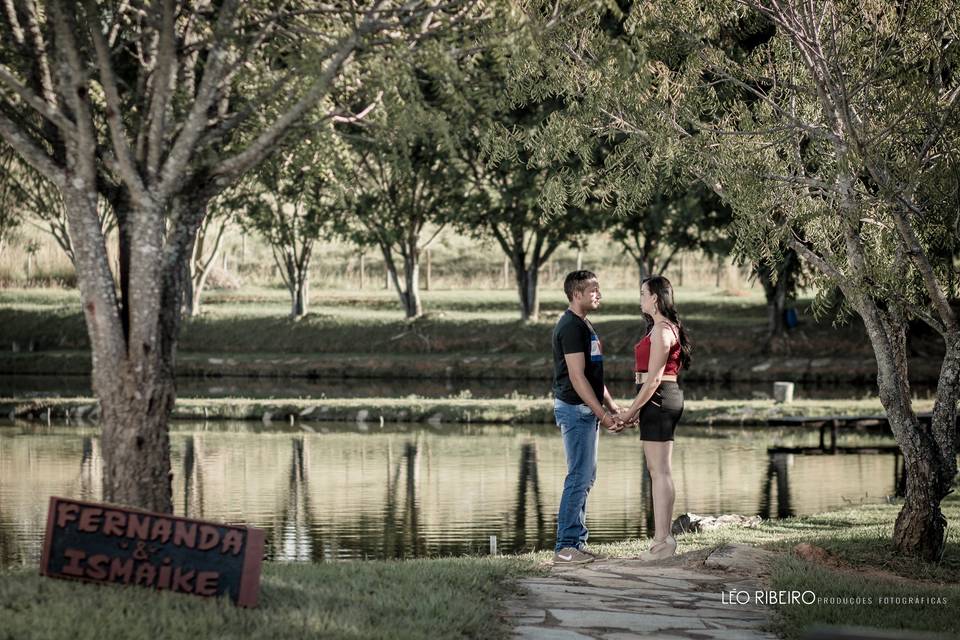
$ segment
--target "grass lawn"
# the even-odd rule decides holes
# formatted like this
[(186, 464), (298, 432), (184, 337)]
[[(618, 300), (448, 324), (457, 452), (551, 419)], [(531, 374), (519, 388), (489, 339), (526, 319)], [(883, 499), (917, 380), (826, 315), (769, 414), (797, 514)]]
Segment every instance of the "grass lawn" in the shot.
[[(550, 379), (550, 330), (568, 303), (559, 291), (542, 291), (542, 314), (538, 322), (520, 322), (515, 292), (504, 290), (436, 290), (424, 292), (425, 315), (411, 322), (404, 319), (392, 292), (383, 290), (315, 290), (310, 314), (295, 321), (288, 317), (287, 292), (278, 288), (249, 287), (238, 290), (209, 292), (201, 316), (183, 320), (178, 342), (177, 375), (200, 377), (219, 376), (333, 378), (390, 377), (400, 379)], [(799, 383), (847, 383), (872, 385), (876, 378), (875, 360), (861, 321), (835, 327), (831, 318), (814, 319), (808, 297), (797, 302), (801, 322), (775, 356), (761, 353), (766, 334), (766, 309), (760, 291), (732, 292), (719, 289), (678, 289), (678, 306), (694, 345), (694, 361), (684, 377), (692, 382), (792, 380)], [(0, 289), (0, 371), (19, 375), (90, 374), (89, 343), (77, 291), (56, 289)], [(635, 289), (606, 291), (601, 311), (591, 316), (601, 337), (610, 378), (632, 379), (633, 347), (643, 332)], [(922, 389), (937, 378), (943, 345), (938, 336), (915, 335), (909, 340), (911, 383)]]
[(261, 638), (271, 640), (317, 638), (331, 639), (506, 637), (509, 630), (499, 613), (505, 599), (511, 597), (511, 581), (518, 576), (538, 572), (535, 558), (528, 556), (505, 558), (472, 558), (395, 561), (364, 561), (324, 564), (265, 564), (262, 578), (260, 602), (258, 609), (239, 609), (225, 600), (215, 601), (134, 587), (97, 586), (39, 577), (35, 571), (20, 570), (0, 574), (0, 639), (26, 639), (163, 638), (167, 640), (193, 640), (211, 638)]
[[(438, 353), (456, 351), (549, 352), (549, 331), (568, 303), (560, 291), (542, 291), (541, 320), (533, 323), (521, 323), (515, 292), (503, 290), (456, 290), (423, 292), (425, 316), (413, 322), (404, 321), (394, 294), (384, 290), (313, 290), (311, 312), (299, 321), (289, 320), (287, 294), (283, 289), (246, 288), (235, 291), (215, 291), (207, 295), (202, 316), (184, 321), (181, 333), (180, 350), (231, 353), (257, 352), (392, 353)], [(42, 289), (4, 289), (0, 291), (0, 325), (5, 327), (6, 338), (26, 345), (32, 339), (35, 349), (87, 349), (88, 343), (76, 290)], [(722, 290), (680, 290), (677, 295), (683, 320), (706, 354), (716, 350), (754, 352), (764, 334), (766, 318), (762, 294), (757, 290), (734, 295)], [(630, 353), (641, 329), (637, 293), (631, 289), (605, 292), (602, 310), (592, 317), (603, 337), (606, 353)], [(842, 346), (845, 352), (870, 355), (860, 325), (834, 328), (829, 321), (818, 323), (803, 312), (810, 300), (800, 302), (802, 324), (796, 335), (798, 351), (823, 354)]]
[[(519, 556), (393, 561), (359, 561), (313, 565), (266, 563), (262, 580), (260, 608), (253, 610), (238, 609), (224, 601), (209, 601), (183, 595), (112, 586), (100, 587), (42, 578), (31, 570), (0, 571), (0, 638), (40, 638), (61, 639), (113, 637), (214, 638), (401, 638), (506, 637), (510, 632), (500, 614), (513, 593), (516, 578), (545, 573), (550, 555), (547, 551)], [(929, 564), (892, 555), (891, 532), (899, 504), (864, 505), (829, 513), (767, 522), (754, 529), (727, 529), (679, 537), (679, 552), (692, 555), (735, 541), (784, 552), (774, 563), (769, 581), (771, 590), (814, 591), (821, 604), (774, 606), (776, 631), (789, 639), (800, 638), (815, 625), (836, 624), (956, 634), (956, 604), (960, 599), (960, 529), (949, 528), (946, 554), (940, 564)], [(813, 563), (789, 553), (800, 542), (812, 543), (830, 553), (834, 564)], [(596, 547), (612, 557), (632, 558), (646, 547), (646, 541), (630, 540)], [(960, 499), (952, 495), (942, 505), (949, 522), (960, 520)], [(943, 603), (905, 604), (881, 598), (940, 598)], [(842, 604), (858, 597), (867, 604)]]

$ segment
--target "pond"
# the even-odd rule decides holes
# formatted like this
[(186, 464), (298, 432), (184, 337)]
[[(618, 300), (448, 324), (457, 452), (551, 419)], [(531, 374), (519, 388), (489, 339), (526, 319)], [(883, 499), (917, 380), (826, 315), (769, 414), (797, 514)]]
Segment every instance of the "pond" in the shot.
[[(487, 553), (490, 535), (497, 535), (501, 552), (552, 548), (565, 465), (561, 440), (553, 426), (389, 425), (363, 433), (355, 424), (314, 424), (293, 428), (265, 428), (259, 423), (175, 423), (171, 434), (175, 514), (257, 526), (266, 530), (268, 558), (285, 561), (323, 561), (364, 558), (392, 558)], [(726, 429), (681, 427), (675, 453), (676, 515), (736, 513), (772, 518), (813, 513), (862, 502), (876, 502), (895, 492), (895, 456), (882, 454), (809, 456), (767, 453), (768, 446), (814, 446), (817, 434), (757, 427)], [(98, 429), (0, 423), (0, 567), (37, 563), (50, 495), (97, 501), (101, 496), (101, 453)], [(600, 444), (600, 470), (589, 503), (588, 522), (593, 543), (647, 536), (652, 526), (649, 480), (645, 473), (640, 438), (635, 434), (603, 435)]]

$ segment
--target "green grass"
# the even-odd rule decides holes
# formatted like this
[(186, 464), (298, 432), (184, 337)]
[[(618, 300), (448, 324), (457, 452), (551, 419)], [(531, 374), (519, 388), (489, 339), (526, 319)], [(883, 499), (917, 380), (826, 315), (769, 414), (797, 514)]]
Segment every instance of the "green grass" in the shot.
[[(207, 296), (202, 316), (185, 321), (181, 335), (180, 349), (213, 352), (394, 352), (417, 353), (473, 350), (540, 351), (549, 346), (549, 329), (568, 304), (560, 291), (542, 291), (541, 320), (535, 323), (520, 323), (516, 293), (504, 290), (460, 290), (423, 292), (425, 316), (412, 323), (404, 320), (394, 293), (383, 290), (347, 291), (313, 291), (309, 315), (295, 322), (288, 318), (289, 302), (283, 289), (247, 288), (236, 291), (214, 292)], [(48, 289), (0, 289), (0, 321), (9, 339), (24, 343), (33, 340), (37, 349), (86, 349), (88, 343), (76, 291)], [(734, 297), (719, 290), (679, 290), (680, 307), (686, 324), (708, 352), (716, 342), (753, 351), (765, 328), (765, 309), (760, 292)], [(601, 330), (608, 353), (629, 352), (640, 331), (639, 306), (635, 290), (607, 291), (601, 311), (594, 318)], [(829, 334), (833, 348), (837, 337), (851, 337), (856, 351), (863, 352), (863, 330), (856, 326), (834, 329), (829, 323), (815, 325), (810, 317), (803, 318), (810, 334), (802, 339), (818, 342), (804, 345), (804, 349), (828, 348), (821, 334)]]
[[(550, 335), (554, 323), (567, 304), (558, 291), (544, 291), (541, 319), (536, 322), (520, 322), (514, 292), (503, 290), (436, 290), (423, 293), (426, 315), (414, 321), (404, 320), (391, 291), (314, 290), (312, 312), (300, 320), (290, 320), (285, 290), (249, 287), (240, 290), (212, 292), (201, 316), (183, 321), (178, 341), (177, 374), (192, 377), (231, 376), (334, 378), (362, 377), (548, 380), (550, 375)], [(684, 375), (691, 382), (792, 380), (799, 383), (835, 382), (871, 385), (875, 380), (875, 361), (861, 323), (835, 328), (828, 319), (817, 323), (805, 310), (808, 300), (800, 301), (801, 325), (790, 335), (789, 352), (772, 357), (761, 353), (766, 329), (766, 310), (759, 292), (737, 295), (719, 290), (678, 290), (683, 319), (694, 343), (694, 364)], [(89, 374), (88, 335), (75, 291), (51, 289), (0, 289), (0, 371), (16, 374)], [(592, 317), (603, 341), (608, 379), (628, 382), (632, 379), (633, 347), (643, 330), (634, 289), (606, 292), (602, 310)], [(912, 340), (911, 383), (928, 384), (937, 378), (942, 341)]]
[(260, 603), (258, 609), (240, 609), (224, 600), (215, 601), (133, 587), (96, 586), (38, 577), (34, 571), (19, 570), (0, 574), (0, 638), (25, 639), (164, 638), (170, 640), (195, 640), (199, 638), (262, 638), (272, 640), (314, 638), (506, 638), (509, 630), (499, 614), (505, 600), (513, 594), (511, 583), (516, 577), (537, 572), (536, 560), (531, 556), (504, 558), (470, 558), (393, 561), (364, 561), (324, 564), (265, 564), (261, 584)]
[[(774, 590), (812, 591), (817, 597), (817, 602), (811, 605), (795, 604), (778, 606), (777, 631), (789, 640), (804, 638), (811, 628), (822, 625), (869, 627), (891, 630), (903, 630), (945, 633), (957, 638), (957, 604), (960, 600), (960, 585), (930, 585), (871, 579), (855, 573), (841, 572), (814, 565), (795, 557), (785, 557), (777, 562), (771, 576)], [(910, 597), (924, 599), (911, 604), (902, 600)]]
[[(98, 587), (42, 578), (27, 570), (0, 571), (0, 639), (38, 637), (60, 639), (113, 637), (218, 638), (390, 638), (505, 637), (509, 632), (501, 613), (514, 594), (514, 581), (519, 577), (543, 574), (549, 551), (519, 556), (395, 561), (364, 561), (324, 564), (265, 564), (259, 609), (243, 611), (223, 601), (209, 601), (182, 595), (113, 586)], [(960, 594), (960, 529), (950, 528), (943, 562), (935, 564), (894, 556), (890, 535), (900, 504), (860, 505), (829, 513), (765, 522), (756, 529), (731, 528), (679, 537), (679, 553), (705, 551), (731, 542), (745, 543), (783, 552), (772, 565), (769, 589), (814, 591), (821, 604), (774, 606), (776, 631), (788, 639), (801, 638), (816, 625), (848, 625), (956, 634), (956, 607)], [(801, 541), (824, 548), (845, 566), (840, 570), (802, 560), (789, 552)], [(597, 547), (613, 557), (635, 558), (648, 542), (630, 540)], [(946, 599), (947, 604), (902, 605), (880, 603), (883, 598), (921, 597)], [(954, 493), (941, 504), (950, 523), (960, 521), (960, 499)], [(873, 604), (842, 604), (829, 598), (858, 598)]]
[[(423, 292), (425, 315), (413, 321), (404, 320), (391, 290), (313, 290), (311, 312), (298, 320), (289, 319), (287, 293), (279, 288), (247, 287), (239, 290), (209, 292), (201, 316), (184, 320), (178, 340), (178, 375), (201, 377), (225, 376), (342, 378), (346, 377), (445, 378), (472, 379), (491, 378), (548, 379), (550, 374), (550, 337), (553, 324), (568, 304), (560, 291), (543, 290), (541, 318), (535, 322), (521, 322), (513, 290), (434, 290)], [(791, 333), (786, 352), (771, 357), (760, 352), (766, 336), (766, 311), (760, 291), (738, 292), (679, 288), (676, 298), (694, 345), (694, 361), (684, 378), (696, 382), (792, 380), (796, 382), (872, 384), (875, 380), (875, 360), (861, 322), (835, 327), (830, 319), (816, 321), (810, 314), (808, 297), (798, 303), (801, 325)], [(57, 289), (0, 289), (0, 371), (17, 374), (89, 373), (88, 338), (76, 291)], [(606, 291), (601, 311), (591, 317), (603, 340), (608, 378), (632, 379), (633, 347), (643, 332), (635, 289)], [(937, 379), (943, 344), (938, 337), (912, 336), (911, 382), (921, 386)], [(226, 359), (236, 361), (228, 367), (213, 361)]]

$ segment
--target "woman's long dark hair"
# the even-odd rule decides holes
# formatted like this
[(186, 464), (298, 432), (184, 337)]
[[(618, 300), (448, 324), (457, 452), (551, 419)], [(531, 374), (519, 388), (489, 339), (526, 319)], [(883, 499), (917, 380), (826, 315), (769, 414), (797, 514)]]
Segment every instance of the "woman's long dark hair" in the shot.
[[(659, 312), (676, 326), (680, 345), (680, 362), (683, 369), (688, 369), (692, 362), (692, 343), (688, 334), (682, 324), (674, 304), (673, 288), (669, 280), (662, 276), (650, 276), (642, 281), (641, 285), (646, 284), (649, 292), (657, 297), (657, 307)], [(648, 321), (652, 327), (652, 317)]]

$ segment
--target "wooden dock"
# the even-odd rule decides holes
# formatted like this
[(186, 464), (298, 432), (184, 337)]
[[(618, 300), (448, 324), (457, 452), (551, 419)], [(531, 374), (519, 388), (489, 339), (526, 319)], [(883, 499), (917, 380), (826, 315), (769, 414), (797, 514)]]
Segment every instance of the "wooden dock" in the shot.
[[(809, 449), (813, 452), (820, 451), (837, 451), (837, 432), (841, 429), (848, 429), (860, 432), (874, 433), (893, 436), (886, 414), (855, 416), (841, 415), (809, 417), (803, 416), (794, 416), (767, 419), (768, 426), (792, 427), (808, 428), (813, 427), (819, 428), (819, 446), (815, 448), (797, 448), (800, 449)], [(917, 416), (920, 424), (930, 425), (932, 421), (932, 413), (922, 413)], [(960, 432), (960, 411), (957, 417), (958, 434)], [(826, 436), (828, 432), (830, 437), (829, 448), (826, 443)], [(866, 449), (877, 449), (877, 447), (866, 447)], [(804, 453), (799, 451), (791, 452)]]

